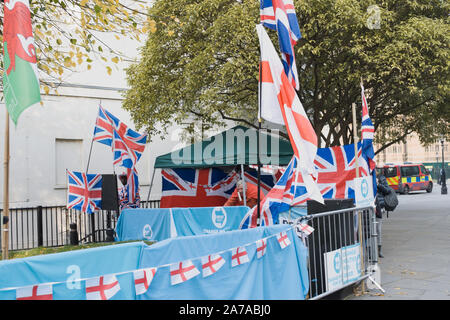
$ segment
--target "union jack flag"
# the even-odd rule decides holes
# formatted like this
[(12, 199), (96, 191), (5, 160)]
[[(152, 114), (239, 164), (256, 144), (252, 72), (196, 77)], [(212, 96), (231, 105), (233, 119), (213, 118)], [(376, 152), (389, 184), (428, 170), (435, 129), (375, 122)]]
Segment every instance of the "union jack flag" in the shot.
[(136, 168), (131, 169), (127, 168), (127, 184), (120, 189), (119, 194), (120, 198), (119, 200), (120, 210), (127, 208), (139, 208), (140, 203), (139, 184), (138, 174)]
[(89, 174), (67, 170), (68, 184), (68, 190), (67, 207), (68, 209), (72, 208), (87, 213), (92, 213), (97, 210), (101, 210), (102, 190), (102, 176), (99, 174)]
[[(354, 188), (354, 184), (353, 180), (356, 176), (356, 163), (354, 145), (350, 144), (351, 145), (345, 145), (326, 148), (319, 148), (314, 162), (318, 171), (317, 183), (324, 198), (328, 199), (333, 198), (341, 199), (346, 198), (355, 198)], [(362, 155), (361, 141), (358, 144), (358, 155), (359, 177), (366, 176), (370, 173), (369, 172), (368, 164)]]
[[(260, 181), (261, 189), (265, 195), (266, 194), (267, 194), (277, 182), (277, 176), (271, 173), (268, 173), (262, 170), (261, 169)], [(257, 169), (249, 168), (247, 169), (246, 169), (244, 173), (244, 177), (245, 181), (253, 184), (257, 186), (258, 184), (258, 173)], [(279, 175), (278, 178), (280, 177)]]
[(375, 158), (373, 147), (374, 130), (374, 126), (370, 118), (368, 108), (367, 101), (365, 97), (363, 84), (361, 82), (361, 88), (362, 110), (362, 126), (361, 128), (363, 156), (369, 164), (372, 171), (376, 166), (376, 164), (373, 159)]
[[(322, 197), (316, 184), (311, 175), (304, 173), (298, 166), (299, 160), (294, 156), (281, 177), (276, 184), (260, 203), (261, 211), (261, 218), (260, 225), (269, 225), (278, 223), (278, 217), (280, 213), (287, 211), (290, 207), (304, 203), (309, 199), (313, 199), (318, 201), (323, 202)], [(243, 218), (240, 225), (240, 229), (244, 229), (256, 227), (258, 223), (257, 206), (255, 206)]]
[(227, 173), (217, 168), (200, 169), (188, 168), (182, 168), (178, 169), (166, 169), (162, 170), (162, 187), (161, 208), (178, 207), (193, 207), (216, 206), (222, 206), (234, 191), (236, 183), (240, 178), (238, 173), (234, 171)]
[(298, 76), (295, 59), (294, 46), (301, 37), (301, 34), (296, 14), (294, 5), (292, 0), (260, 0), (260, 19), (262, 24), (268, 28), (277, 31), (282, 59), (282, 61), (286, 75), (294, 88), (299, 89)]
[(101, 106), (99, 106), (99, 112), (94, 130), (94, 140), (112, 147), (114, 158), (114, 165), (118, 164), (119, 165), (128, 168), (133, 168), (136, 164), (144, 151), (147, 138), (147, 134), (141, 134), (128, 128), (124, 123)]

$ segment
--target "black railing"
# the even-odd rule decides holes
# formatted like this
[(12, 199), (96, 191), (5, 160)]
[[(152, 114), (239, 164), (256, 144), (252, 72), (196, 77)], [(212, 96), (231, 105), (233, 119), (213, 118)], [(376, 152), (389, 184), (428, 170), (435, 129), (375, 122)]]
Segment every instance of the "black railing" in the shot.
[[(9, 250), (23, 250), (41, 247), (54, 247), (67, 245), (77, 243), (81, 244), (86, 243), (112, 241), (118, 217), (118, 213), (113, 210), (101, 210), (92, 214), (88, 214), (72, 209), (68, 209), (64, 206), (37, 206), (39, 207), (17, 208), (9, 208)], [(159, 208), (160, 203), (159, 199), (146, 202), (141, 202), (140, 208)]]

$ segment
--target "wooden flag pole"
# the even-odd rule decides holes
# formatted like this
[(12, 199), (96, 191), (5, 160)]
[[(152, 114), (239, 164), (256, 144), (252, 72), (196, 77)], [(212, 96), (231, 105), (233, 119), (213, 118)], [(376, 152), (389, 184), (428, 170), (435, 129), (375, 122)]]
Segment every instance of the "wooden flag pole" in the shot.
[(354, 103), (352, 103), (352, 107), (353, 127), (353, 134), (354, 140), (355, 160), (355, 164), (356, 174), (356, 178), (359, 178), (359, 171), (358, 152), (358, 148), (357, 143), (358, 145), (358, 139), (356, 121), (356, 104)]
[(259, 66), (259, 74), (258, 85), (259, 89), (258, 102), (258, 119), (257, 142), (257, 164), (258, 168), (257, 177), (257, 221), (261, 220), (260, 219), (260, 201), (263, 199), (260, 199), (260, 176), (261, 172), (260, 153), (260, 132), (262, 120), (261, 117), (262, 95), (262, 62), (261, 55), (260, 53)]
[(1, 222), (3, 224), (2, 255), (2, 259), (6, 261), (9, 257), (9, 195), (9, 159), (10, 155), (9, 136), (9, 124), (10, 120), (8, 112), (5, 107), (6, 113), (5, 133), (4, 148), (4, 174), (3, 197), (3, 218)]
[[(352, 102), (353, 129), (354, 144), (355, 156), (355, 162), (356, 178), (359, 178), (359, 173), (358, 150), (358, 138), (356, 122), (356, 104)], [(361, 262), (361, 271), (365, 270), (365, 265), (363, 257), (362, 234), (362, 211), (358, 211), (358, 223), (359, 235)], [(363, 281), (361, 286), (363, 294), (365, 291), (365, 284)]]

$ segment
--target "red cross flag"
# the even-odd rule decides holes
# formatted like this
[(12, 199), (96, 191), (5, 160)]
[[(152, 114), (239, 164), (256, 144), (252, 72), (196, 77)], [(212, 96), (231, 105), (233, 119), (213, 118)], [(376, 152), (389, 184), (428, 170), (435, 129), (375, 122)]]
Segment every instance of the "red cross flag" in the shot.
[(203, 277), (206, 277), (211, 275), (218, 271), (225, 263), (225, 261), (221, 256), (217, 254), (213, 254), (208, 256), (202, 257), (202, 263)]
[(314, 159), (317, 152), (318, 139), (314, 129), (304, 108), (286, 74), (282, 63), (279, 58), (278, 54), (269, 37), (261, 24), (256, 26), (260, 43), (261, 55), (260, 73), (261, 73), (261, 92), (260, 110), (266, 110), (268, 115), (261, 114), (261, 117), (271, 122), (285, 125), (295, 155), (299, 160), (299, 166), (309, 174), (315, 174)]
[(152, 281), (157, 270), (156, 266), (155, 268), (149, 268), (136, 270), (132, 273), (134, 273), (134, 280), (136, 295), (144, 294), (148, 289)]
[(281, 248), (283, 249), (290, 245), (291, 243), (285, 231), (282, 232), (277, 235), (278, 244), (279, 243)]
[(232, 249), (232, 267), (234, 267), (249, 262), (249, 260), (247, 252), (244, 247), (239, 247)]
[(180, 262), (170, 265), (171, 284), (174, 285), (184, 282), (196, 276), (200, 273), (196, 267), (193, 264), (191, 260), (187, 260), (187, 261)]
[(92, 278), (86, 280), (86, 300), (108, 300), (112, 298), (120, 289), (119, 283), (115, 275), (107, 275), (103, 276)]
[(24, 287), (16, 289), (16, 300), (53, 300), (52, 289), (52, 285), (50, 284), (39, 284), (41, 285), (36, 285)]
[(267, 244), (267, 239), (261, 239), (256, 241), (257, 253), (257, 257), (258, 259), (264, 256), (266, 252)]
[(315, 229), (307, 224), (305, 223), (299, 223), (298, 225), (297, 223), (296, 229), (297, 235), (301, 237), (302, 235), (303, 234), (308, 235), (312, 233)]

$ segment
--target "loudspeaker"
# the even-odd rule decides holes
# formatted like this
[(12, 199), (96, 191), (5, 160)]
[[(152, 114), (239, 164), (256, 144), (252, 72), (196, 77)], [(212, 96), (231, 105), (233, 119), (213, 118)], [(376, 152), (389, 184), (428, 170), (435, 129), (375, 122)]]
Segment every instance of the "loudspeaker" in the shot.
[[(310, 292), (312, 297), (322, 294), (326, 291), (326, 281), (324, 253), (333, 251), (338, 249), (355, 243), (356, 237), (354, 226), (355, 226), (353, 212), (352, 211), (328, 216), (319, 217), (312, 219), (309, 223), (315, 230), (312, 234), (308, 236), (309, 240), (310, 271), (311, 275), (311, 285)], [(312, 215), (324, 212), (334, 211), (343, 209), (354, 208), (353, 199), (324, 199), (325, 205), (311, 199), (307, 201), (307, 214)]]
[(313, 214), (331, 211), (333, 211), (350, 208), (354, 207), (353, 199), (324, 199), (325, 204), (322, 204), (314, 200), (308, 200), (307, 203), (307, 214)]
[(118, 189), (117, 184), (117, 176), (113, 174), (102, 174), (102, 210), (114, 210), (118, 211), (119, 209)]

